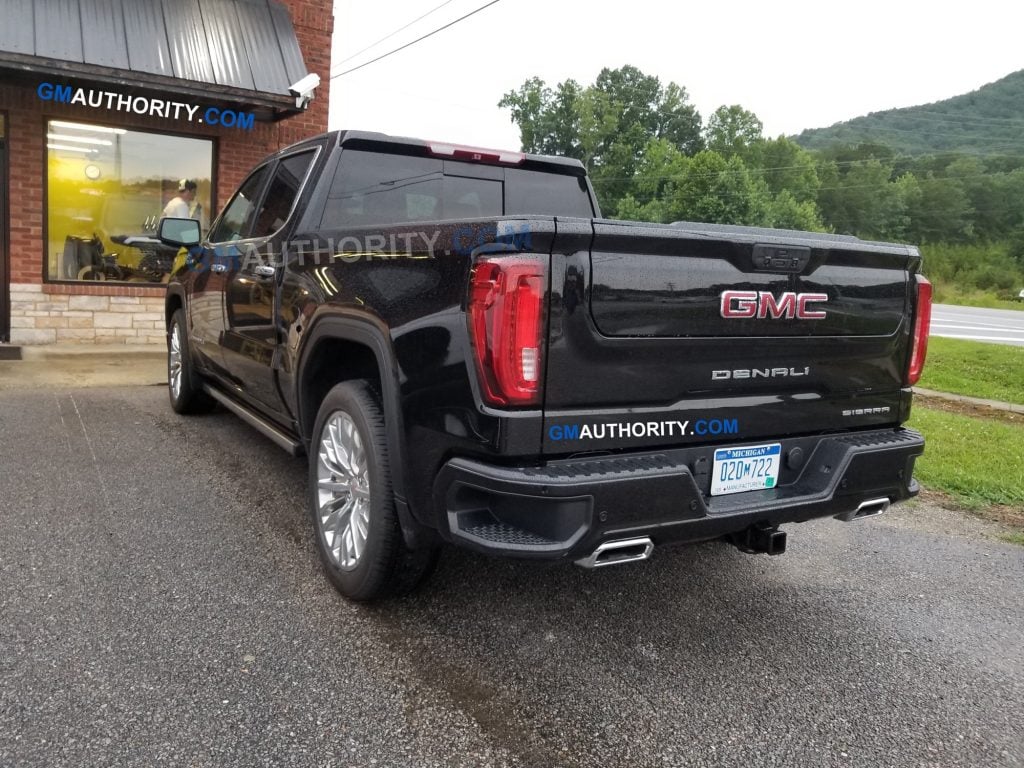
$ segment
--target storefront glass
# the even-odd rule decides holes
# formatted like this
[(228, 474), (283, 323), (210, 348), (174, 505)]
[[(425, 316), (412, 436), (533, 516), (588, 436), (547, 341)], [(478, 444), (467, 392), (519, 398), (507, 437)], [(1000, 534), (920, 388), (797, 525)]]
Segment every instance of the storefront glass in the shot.
[[(179, 253), (160, 244), (154, 237), (159, 220), (168, 204), (175, 200), (178, 209), (184, 201), (191, 216), (200, 220), (205, 235), (211, 218), (211, 196), (213, 168), (213, 141), (136, 131), (100, 125), (54, 120), (47, 125), (48, 167), (47, 203), (48, 209), (47, 277), (51, 280), (95, 280), (155, 283), (165, 282)], [(183, 180), (194, 182), (194, 194), (190, 183), (185, 194), (178, 194)]]

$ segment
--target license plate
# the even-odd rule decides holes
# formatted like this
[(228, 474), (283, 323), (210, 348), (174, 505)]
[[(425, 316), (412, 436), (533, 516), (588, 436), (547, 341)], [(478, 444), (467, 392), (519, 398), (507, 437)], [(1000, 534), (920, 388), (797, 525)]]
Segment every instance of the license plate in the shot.
[(736, 447), (715, 450), (711, 488), (711, 495), (724, 495), (749, 491), (774, 488), (777, 484), (781, 455), (781, 443), (754, 446)]

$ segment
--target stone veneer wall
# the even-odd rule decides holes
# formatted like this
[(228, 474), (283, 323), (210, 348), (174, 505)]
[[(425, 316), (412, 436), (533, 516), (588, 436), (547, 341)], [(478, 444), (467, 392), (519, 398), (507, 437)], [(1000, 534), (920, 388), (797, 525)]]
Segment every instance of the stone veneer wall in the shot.
[(82, 295), (67, 293), (45, 293), (43, 289), (52, 287), (38, 284), (11, 285), (11, 329), (12, 341), (22, 344), (36, 344), (67, 343), (90, 344), (161, 345), (165, 343), (164, 294), (163, 290), (151, 291), (157, 295)]

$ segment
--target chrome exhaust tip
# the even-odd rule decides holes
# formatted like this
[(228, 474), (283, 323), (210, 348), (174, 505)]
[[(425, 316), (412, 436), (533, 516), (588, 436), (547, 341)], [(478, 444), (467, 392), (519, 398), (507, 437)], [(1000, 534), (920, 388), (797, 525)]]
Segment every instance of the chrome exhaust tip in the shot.
[(861, 503), (855, 510), (835, 515), (835, 519), (845, 522), (850, 522), (879, 515), (887, 511), (891, 505), (891, 500), (887, 497), (870, 500)]
[(655, 546), (649, 537), (641, 537), (629, 539), (605, 542), (599, 545), (589, 556), (575, 561), (576, 565), (589, 569), (640, 561), (649, 559)]

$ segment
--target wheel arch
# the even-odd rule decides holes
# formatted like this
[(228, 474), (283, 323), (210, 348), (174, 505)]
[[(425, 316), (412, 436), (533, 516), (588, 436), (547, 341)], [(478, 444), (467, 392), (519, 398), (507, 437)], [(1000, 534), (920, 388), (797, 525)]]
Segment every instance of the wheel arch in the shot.
[(297, 416), (300, 435), (310, 454), (314, 453), (312, 432), (320, 405), (329, 390), (343, 381), (367, 379), (377, 390), (384, 414), (394, 492), (403, 507), (406, 499), (404, 477), (404, 434), (396, 361), (386, 326), (374, 319), (348, 316), (329, 316), (316, 321), (307, 334), (298, 358), (296, 388)]
[(185, 309), (185, 300), (183, 292), (180, 288), (174, 287), (169, 287), (165, 300), (165, 326), (169, 328), (171, 319), (178, 309)]

